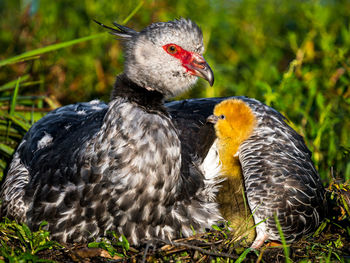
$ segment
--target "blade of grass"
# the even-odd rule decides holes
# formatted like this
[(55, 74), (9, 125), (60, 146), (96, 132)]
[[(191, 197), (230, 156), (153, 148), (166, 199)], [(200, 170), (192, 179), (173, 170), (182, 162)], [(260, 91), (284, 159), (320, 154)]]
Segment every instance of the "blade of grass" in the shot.
[[(3, 161), (5, 160), (0, 160), (0, 169), (5, 169), (6, 168), (7, 162)], [(0, 181), (1, 179), (1, 174), (0, 176)]]
[(330, 248), (327, 256), (325, 260), (325, 263), (330, 263), (331, 262), (332, 248)]
[(285, 262), (288, 263), (292, 263), (289, 256), (289, 247), (287, 246), (285, 238), (279, 221), (276, 214), (274, 214), (274, 217), (276, 224), (277, 227), (281, 238), (282, 243), (285, 256), (286, 257)]
[[(6, 135), (7, 131), (8, 131), (7, 127), (8, 121), (1, 121), (0, 124), (0, 136), (3, 135), (3, 136)], [(18, 134), (18, 132), (15, 128), (11, 127), (9, 131), (10, 135)], [(0, 113), (1, 115), (1, 111)]]
[[(15, 88), (13, 92), (11, 103), (11, 104), (9, 112), (9, 116), (13, 117), (13, 116), (15, 109), (17, 97), (18, 93), (19, 85), (21, 78), (20, 76), (17, 80)], [(7, 127), (6, 142), (8, 139), (9, 133), (11, 126), (12, 122), (10, 121), (9, 120)]]
[(35, 81), (29, 81), (21, 84), (22, 89), (24, 87), (36, 85), (44, 83), (44, 81), (42, 80), (39, 80)]
[[(18, 80), (18, 79), (11, 81), (5, 84), (0, 86), (0, 91), (5, 91), (13, 88), (13, 86), (14, 88), (16, 84)], [(21, 76), (21, 82), (22, 82), (26, 81), (29, 77), (29, 73), (28, 75)]]
[(4, 152), (5, 153), (10, 156), (13, 154), (14, 150), (14, 149), (2, 143), (0, 143), (0, 151)]
[[(29, 100), (42, 100), (46, 98), (45, 96), (17, 96), (16, 100), (18, 101)], [(0, 97), (0, 102), (3, 101), (7, 101), (12, 98), (14, 97), (2, 97), (1, 99)]]
[(246, 257), (248, 253), (252, 250), (251, 248), (247, 248), (239, 257), (235, 262), (235, 263), (239, 263), (243, 261)]
[(34, 104), (32, 104), (32, 109), (30, 113), (30, 122), (32, 126), (34, 123)]
[(29, 51), (23, 53), (14, 57), (3, 60), (0, 61), (0, 67), (5, 65), (10, 64), (16, 63), (24, 59), (42, 54), (53, 51), (73, 45), (86, 41), (90, 40), (106, 35), (106, 32), (102, 32), (104, 33), (100, 33), (80, 38), (60, 43), (54, 44), (44, 47)]
[(144, 1), (140, 1), (139, 3), (127, 17), (122, 21), (122, 25), (126, 24), (133, 16), (137, 13), (144, 3)]
[(316, 237), (323, 231), (330, 221), (330, 220), (326, 218), (327, 219), (322, 222), (322, 223), (317, 229), (313, 235), (313, 237)]
[[(14, 143), (16, 144), (23, 136), (24, 135), (20, 133), (16, 130), (12, 128), (11, 128), (8, 139), (7, 144), (12, 145)], [(6, 135), (6, 129), (4, 133), (2, 128), (1, 130), (0, 128), (0, 142), (4, 142), (6, 141), (6, 137), (3, 136)]]
[(19, 85), (21, 78), (20, 76), (17, 80), (15, 88), (13, 92), (11, 103), (10, 112), (9, 110), (9, 115), (12, 116), (14, 115), (15, 109), (17, 98), (19, 87)]
[(23, 130), (28, 131), (31, 126), (30, 124), (25, 123), (25, 122), (20, 120), (14, 116), (12, 116), (4, 114), (3, 116), (9, 119), (14, 123), (22, 128)]
[(40, 55), (34, 55), (36, 56), (31, 56), (23, 58), (24, 59), (20, 59), (17, 61), (10, 64), (17, 63), (33, 60), (41, 58), (40, 57)]

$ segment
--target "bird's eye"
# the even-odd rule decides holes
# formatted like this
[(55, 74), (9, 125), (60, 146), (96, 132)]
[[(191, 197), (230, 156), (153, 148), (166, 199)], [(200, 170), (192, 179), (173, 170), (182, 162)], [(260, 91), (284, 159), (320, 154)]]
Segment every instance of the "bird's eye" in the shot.
[(225, 119), (225, 115), (221, 115), (220, 114), (219, 119)]
[(173, 54), (177, 53), (177, 49), (175, 45), (169, 45), (167, 49), (168, 53)]

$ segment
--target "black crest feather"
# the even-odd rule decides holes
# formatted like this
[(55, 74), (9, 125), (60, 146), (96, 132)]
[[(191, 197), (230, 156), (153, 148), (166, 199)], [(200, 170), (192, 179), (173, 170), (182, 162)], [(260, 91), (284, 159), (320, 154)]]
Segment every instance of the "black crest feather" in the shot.
[(111, 27), (104, 24), (94, 19), (93, 20), (94, 22), (103, 27), (110, 30), (109, 33), (123, 38), (130, 38), (138, 34), (138, 32), (132, 29), (121, 25), (116, 23), (117, 22), (113, 22), (113, 24), (116, 28)]

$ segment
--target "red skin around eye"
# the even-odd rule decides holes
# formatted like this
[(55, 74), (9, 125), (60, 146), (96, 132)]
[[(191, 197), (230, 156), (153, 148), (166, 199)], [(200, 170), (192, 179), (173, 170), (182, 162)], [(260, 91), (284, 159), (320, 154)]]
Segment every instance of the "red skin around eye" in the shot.
[[(182, 64), (186, 69), (188, 71), (194, 74), (195, 73), (193, 69), (188, 68), (187, 66), (189, 63), (190, 65), (193, 60), (193, 53), (181, 48), (181, 47), (175, 44), (167, 44), (163, 46), (163, 49), (170, 55), (178, 59), (182, 62)], [(177, 50), (177, 52), (173, 54), (167, 51), (169, 46), (175, 46)]]

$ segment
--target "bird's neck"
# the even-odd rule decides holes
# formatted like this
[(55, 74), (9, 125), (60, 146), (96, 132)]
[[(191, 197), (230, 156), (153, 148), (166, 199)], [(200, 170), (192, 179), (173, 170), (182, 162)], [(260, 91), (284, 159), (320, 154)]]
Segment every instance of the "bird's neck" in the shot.
[(138, 85), (132, 81), (124, 74), (121, 74), (117, 76), (115, 84), (111, 96), (111, 101), (119, 97), (129, 100), (131, 102), (136, 104), (141, 107), (150, 112), (154, 111), (158, 111), (164, 113), (162, 114), (168, 115), (168, 114), (163, 104), (164, 96), (163, 94), (157, 91), (147, 89)]
[(237, 179), (237, 181), (242, 180), (241, 167), (238, 157), (234, 155), (238, 152), (239, 144), (228, 139), (221, 139), (218, 146), (220, 159), (222, 166), (221, 173), (225, 176)]
[[(238, 156), (235, 156), (240, 145), (230, 139), (220, 139), (218, 145), (219, 157), (222, 165), (220, 175), (226, 179), (219, 190), (217, 197), (217, 201), (220, 205), (220, 211), (225, 219), (231, 222), (231, 226), (235, 229), (240, 231), (235, 233), (245, 234), (245, 231), (255, 223), (249, 218), (250, 212), (247, 204), (245, 204), (243, 175)], [(253, 232), (250, 238), (254, 238), (254, 232)]]
[(112, 96), (100, 130), (91, 144), (89, 149), (96, 158), (92, 160), (93, 165), (113, 184), (115, 184), (115, 188), (124, 187), (138, 193), (146, 192), (140, 197), (149, 200), (148, 193), (152, 193), (159, 202), (164, 204), (174, 202), (173, 196), (177, 193), (177, 187), (181, 165), (181, 147), (177, 132), (161, 101), (163, 97), (161, 93), (144, 89), (136, 85), (125, 77), (125, 75), (119, 75)]

